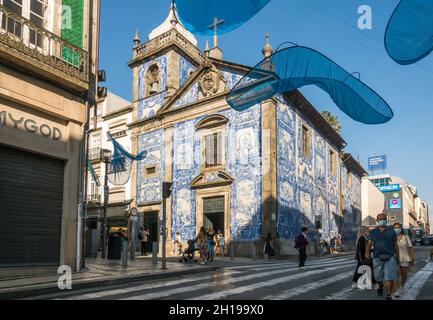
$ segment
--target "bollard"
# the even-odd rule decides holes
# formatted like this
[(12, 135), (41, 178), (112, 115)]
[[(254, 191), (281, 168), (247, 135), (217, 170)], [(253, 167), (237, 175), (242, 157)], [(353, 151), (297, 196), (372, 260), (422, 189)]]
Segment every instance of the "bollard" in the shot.
[(135, 260), (136, 243), (136, 242), (137, 241), (132, 240), (134, 241), (131, 241), (131, 248), (130, 252), (131, 250), (130, 255), (131, 255), (130, 258), (131, 260)]
[(122, 269), (126, 269), (127, 268), (128, 260), (128, 241), (126, 240), (122, 240), (122, 255), (121, 253), (122, 261)]
[(230, 254), (231, 260), (234, 260), (234, 244), (232, 241), (230, 244)]
[(252, 259), (255, 260), (256, 260), (256, 244), (254, 243), (252, 243)]
[(157, 265), (157, 242), (152, 242), (152, 263), (153, 265)]

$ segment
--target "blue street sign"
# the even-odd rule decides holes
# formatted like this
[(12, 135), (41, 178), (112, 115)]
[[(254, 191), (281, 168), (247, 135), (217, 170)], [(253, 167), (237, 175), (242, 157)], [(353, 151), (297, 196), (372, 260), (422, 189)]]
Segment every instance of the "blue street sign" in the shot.
[(392, 184), (390, 185), (386, 185), (378, 187), (378, 189), (384, 193), (387, 192), (394, 192), (402, 190), (400, 184)]
[(381, 155), (379, 156), (369, 157), (368, 162), (368, 167), (369, 171), (383, 170), (387, 169), (387, 156), (385, 155)]

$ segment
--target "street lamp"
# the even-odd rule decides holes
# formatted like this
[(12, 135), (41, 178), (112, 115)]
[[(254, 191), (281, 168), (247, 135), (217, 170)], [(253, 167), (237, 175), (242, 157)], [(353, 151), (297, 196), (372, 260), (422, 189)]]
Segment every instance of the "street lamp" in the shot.
[(102, 149), (101, 152), (101, 158), (105, 165), (104, 187), (104, 198), (103, 219), (103, 237), (102, 256), (105, 260), (106, 255), (107, 233), (107, 209), (109, 197), (108, 175), (108, 169), (111, 162), (111, 154), (112, 154), (111, 150), (106, 149)]

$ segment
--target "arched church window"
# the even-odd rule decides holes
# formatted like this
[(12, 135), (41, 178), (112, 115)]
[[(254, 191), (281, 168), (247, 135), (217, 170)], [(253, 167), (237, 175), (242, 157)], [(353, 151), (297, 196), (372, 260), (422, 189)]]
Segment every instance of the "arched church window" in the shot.
[(148, 91), (149, 95), (155, 94), (159, 92), (160, 92), (160, 74), (158, 66), (156, 64), (154, 65), (153, 65), (148, 69), (147, 78)]

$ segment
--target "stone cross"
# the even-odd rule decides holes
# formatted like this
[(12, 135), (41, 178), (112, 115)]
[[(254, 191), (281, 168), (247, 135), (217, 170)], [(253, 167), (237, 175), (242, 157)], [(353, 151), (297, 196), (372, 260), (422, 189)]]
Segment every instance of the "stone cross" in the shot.
[(219, 21), (217, 17), (214, 17), (214, 23), (209, 26), (209, 29), (214, 29), (214, 46), (215, 48), (218, 47), (218, 25), (223, 24), (225, 21), (222, 19), (220, 20)]

